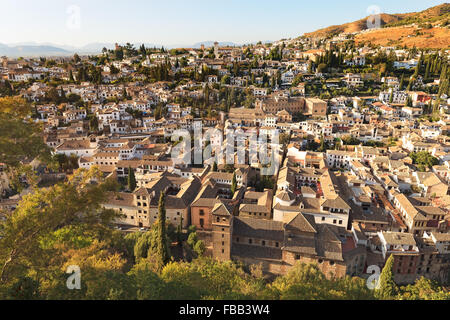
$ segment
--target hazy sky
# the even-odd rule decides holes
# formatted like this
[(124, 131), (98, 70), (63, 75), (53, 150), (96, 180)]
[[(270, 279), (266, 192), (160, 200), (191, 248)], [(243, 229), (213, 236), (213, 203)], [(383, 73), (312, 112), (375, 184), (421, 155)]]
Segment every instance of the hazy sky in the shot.
[(256, 0), (166, 0), (162, 1), (142, 0), (0, 0), (1, 15), (0, 22), (0, 43), (36, 42), (40, 43), (49, 42), (62, 45), (72, 45), (79, 46), (94, 42), (110, 43), (119, 42), (154, 43), (163, 45), (182, 44), (193, 44), (197, 42), (214, 40), (244, 43), (294, 37), (326, 26), (353, 21), (369, 15), (366, 9), (375, 4), (384, 13), (402, 13), (422, 10), (445, 2), (432, 0)]

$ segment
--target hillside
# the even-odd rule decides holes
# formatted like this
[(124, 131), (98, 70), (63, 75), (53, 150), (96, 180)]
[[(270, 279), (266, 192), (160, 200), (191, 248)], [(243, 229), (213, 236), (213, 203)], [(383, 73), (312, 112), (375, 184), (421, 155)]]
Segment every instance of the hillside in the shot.
[[(336, 25), (321, 29), (314, 32), (309, 33), (305, 33), (305, 36), (310, 37), (328, 37), (336, 35), (342, 33), (350, 33), (359, 32), (367, 29), (367, 20), (369, 17), (356, 21), (340, 25)], [(395, 15), (387, 14), (381, 14), (381, 26), (388, 24), (396, 22), (402, 20), (405, 16), (400, 14)]]
[(362, 32), (356, 35), (355, 40), (357, 43), (364, 42), (369, 42), (378, 45), (395, 45), (411, 47), (415, 46), (421, 48), (445, 48), (449, 47), (450, 41), (450, 31), (449, 27), (450, 17), (450, 3), (445, 3), (417, 13), (391, 14), (381, 14), (381, 22), (382, 28), (363, 32), (367, 30), (367, 21), (368, 17), (354, 22), (329, 27), (305, 34), (305, 36), (312, 37), (330, 37), (342, 33)]
[(450, 45), (450, 29), (448, 28), (434, 27), (430, 29), (420, 29), (416, 27), (404, 26), (398, 27), (384, 28), (366, 32), (367, 33), (358, 34), (355, 38), (355, 43), (358, 44), (362, 42), (383, 46), (405, 46), (409, 48), (415, 47), (420, 48), (428, 48), (439, 49), (448, 48)]

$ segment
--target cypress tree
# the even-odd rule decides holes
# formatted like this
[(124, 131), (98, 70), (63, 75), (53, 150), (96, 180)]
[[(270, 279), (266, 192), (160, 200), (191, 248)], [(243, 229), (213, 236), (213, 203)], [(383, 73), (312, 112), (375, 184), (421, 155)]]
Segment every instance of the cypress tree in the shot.
[(233, 175), (231, 188), (231, 192), (234, 196), (234, 192), (235, 193), (237, 189), (237, 185), (236, 174), (234, 173)]
[(411, 78), (409, 81), (408, 85), (406, 89), (406, 91), (411, 91), (412, 85), (415, 80), (415, 78)]
[(420, 73), (420, 69), (423, 62), (423, 54), (421, 54), (413, 76), (414, 78), (418, 78), (417, 77)]
[(136, 188), (136, 180), (135, 176), (134, 171), (130, 166), (128, 169), (128, 187), (131, 192), (135, 190)]
[(156, 248), (156, 254), (161, 264), (161, 268), (168, 262), (170, 258), (169, 249), (167, 245), (166, 222), (165, 198), (164, 192), (160, 192), (160, 197), (158, 207), (158, 223), (157, 227)]
[(178, 245), (182, 246), (182, 239), (183, 241), (182, 237), (183, 223), (183, 217), (181, 216), (179, 225), (177, 227), (177, 237)]
[(426, 81), (429, 77), (430, 73), (430, 60), (428, 60), (426, 67), (426, 69), (424, 78)]
[(376, 295), (379, 299), (386, 300), (392, 299), (396, 297), (398, 290), (397, 286), (394, 280), (393, 269), (394, 261), (394, 257), (392, 254), (388, 259), (380, 275), (380, 276), (377, 288)]
[(399, 90), (402, 90), (404, 86), (404, 75), (403, 73), (400, 81)]

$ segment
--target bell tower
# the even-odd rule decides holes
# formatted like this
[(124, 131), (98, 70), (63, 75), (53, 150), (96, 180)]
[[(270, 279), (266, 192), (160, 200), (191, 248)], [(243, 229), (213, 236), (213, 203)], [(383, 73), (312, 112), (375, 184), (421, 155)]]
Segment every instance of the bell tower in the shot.
[(214, 207), (212, 211), (212, 229), (213, 251), (213, 257), (221, 261), (227, 261), (231, 260), (232, 234), (233, 216), (230, 209), (222, 202), (218, 202)]
[(215, 58), (217, 59), (219, 56), (219, 44), (220, 43), (216, 42), (214, 44), (214, 50)]

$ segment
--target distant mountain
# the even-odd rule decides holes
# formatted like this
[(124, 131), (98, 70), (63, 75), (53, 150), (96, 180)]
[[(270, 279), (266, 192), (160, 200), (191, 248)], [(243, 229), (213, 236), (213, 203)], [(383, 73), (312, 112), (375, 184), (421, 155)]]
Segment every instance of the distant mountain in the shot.
[(72, 54), (68, 51), (57, 47), (52, 46), (38, 45), (40, 46), (30, 45), (24, 45), (14, 46), (0, 45), (0, 55), (4, 56), (4, 55), (13, 57), (17, 57), (21, 56), (26, 57), (49, 56), (62, 56)]
[[(6, 44), (0, 44), (0, 55), (5, 55), (13, 57), (17, 57), (21, 56), (26, 57), (49, 56), (69, 56), (75, 53), (82, 54), (97, 54), (102, 52), (105, 47), (110, 50), (115, 49), (115, 43), (92, 43), (79, 47), (65, 45), (61, 45), (49, 43), (24, 42), (20, 43), (17, 43), (5, 45)], [(163, 46), (168, 49), (179, 48), (200, 48), (203, 43), (207, 47), (211, 47), (214, 45), (214, 41), (206, 41), (204, 42), (200, 42), (193, 45), (176, 44)], [(160, 48), (164, 45), (159, 44), (149, 43), (143, 43), (148, 49), (155, 47)], [(220, 42), (219, 46), (238, 46), (240, 45), (230, 42)], [(140, 47), (142, 43), (133, 43), (136, 48)], [(118, 43), (123, 45), (126, 43)]]
[[(450, 32), (448, 25), (450, 22), (450, 3), (446, 3), (418, 12), (398, 14), (381, 14), (380, 19), (381, 29), (374, 29), (364, 33), (358, 34), (355, 38), (355, 42), (368, 42), (379, 45), (384, 45), (415, 46), (421, 48), (445, 48), (449, 46), (450, 40)], [(327, 38), (342, 33), (351, 33), (360, 32), (368, 29), (367, 23), (368, 17), (363, 19), (345, 24), (332, 26), (315, 31), (316, 32), (305, 33), (305, 36), (312, 37)]]

